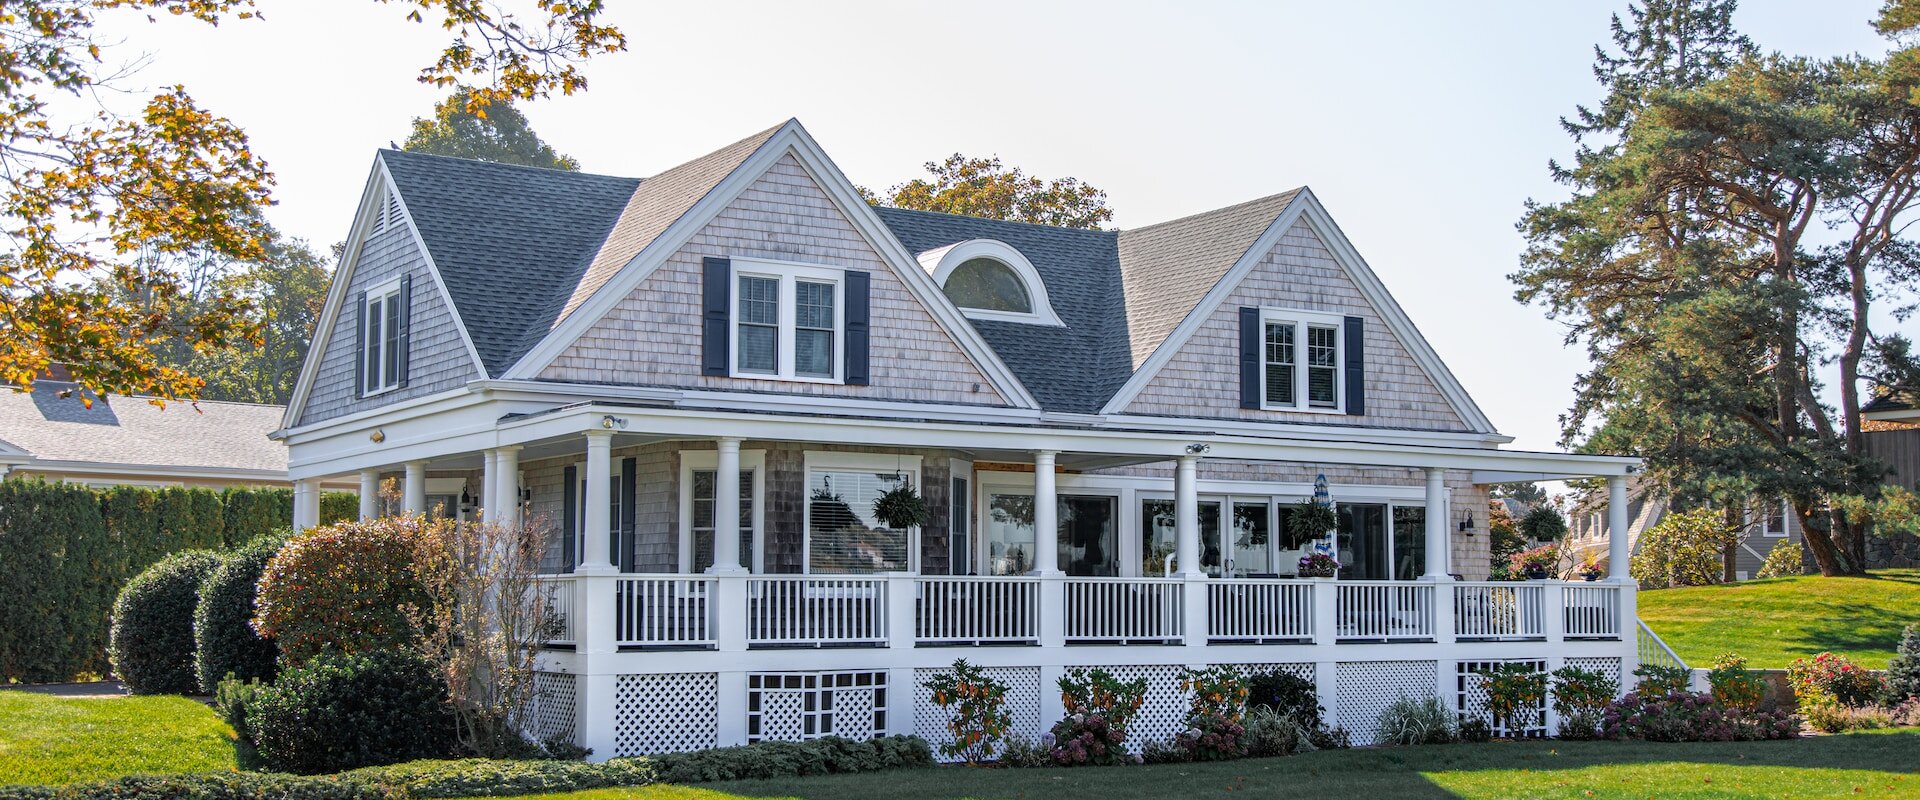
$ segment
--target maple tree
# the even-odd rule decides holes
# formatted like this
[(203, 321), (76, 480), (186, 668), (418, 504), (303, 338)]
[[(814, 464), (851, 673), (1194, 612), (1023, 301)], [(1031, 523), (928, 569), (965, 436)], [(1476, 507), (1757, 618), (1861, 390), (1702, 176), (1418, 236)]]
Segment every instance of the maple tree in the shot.
[(929, 211), (1072, 228), (1096, 230), (1113, 217), (1104, 191), (1071, 177), (1048, 180), (1026, 174), (1021, 168), (1005, 166), (999, 157), (970, 158), (957, 153), (942, 161), (923, 164), (932, 177), (915, 179), (891, 188), (883, 198), (864, 188), (860, 190), (870, 203), (914, 210)]

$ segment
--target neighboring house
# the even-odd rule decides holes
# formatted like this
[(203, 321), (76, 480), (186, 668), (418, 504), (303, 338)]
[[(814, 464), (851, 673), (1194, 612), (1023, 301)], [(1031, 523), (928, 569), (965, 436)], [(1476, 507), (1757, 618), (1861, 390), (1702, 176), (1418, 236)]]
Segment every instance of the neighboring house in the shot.
[[(1635, 458), (1506, 451), (1499, 435), (1310, 191), (1304, 188), (1136, 230), (1088, 231), (871, 207), (798, 123), (791, 121), (644, 180), (526, 168), (382, 150), (374, 161), (310, 354), (280, 432), (301, 486), (295, 524), (317, 521), (311, 481), (356, 474), (366, 487), (398, 475), (406, 509), (425, 510), (437, 480), (477, 496), (487, 519), (550, 525), (546, 589), (566, 622), (539, 674), (543, 733), (573, 737), (601, 758), (775, 738), (943, 732), (918, 681), (964, 656), (1010, 685), (1019, 733), (1034, 739), (1062, 713), (1052, 687), (1066, 665), (1102, 665), (1152, 686), (1136, 739), (1170, 737), (1186, 705), (1177, 688), (1178, 665), (1224, 663), (1294, 670), (1316, 681), (1333, 720), (1370, 742), (1380, 710), (1401, 696), (1439, 695), (1468, 708), (1481, 703), (1468, 674), (1503, 659), (1631, 674), (1636, 656), (1631, 580), (1578, 585), (1453, 583), (1487, 576), (1487, 483), (1604, 475), (1623, 494)], [(1298, 535), (1286, 522), (1325, 475), (1341, 522), (1332, 536)], [(876, 518), (876, 498), (912, 486), (931, 512), (916, 526)], [(1291, 579), (1300, 555), (1333, 548), (1345, 566), (1338, 582)]]
[[(0, 475), (29, 475), (92, 486), (288, 487), (287, 449), (267, 437), (279, 427), (285, 409), (280, 406), (208, 401), (167, 403), (162, 407), (144, 397), (112, 396), (94, 399), (90, 407), (81, 401), (78, 388), (70, 382), (42, 379), (32, 392), (0, 391)], [(351, 488), (351, 482), (335, 481), (328, 488)]]
[[(1747, 580), (1758, 574), (1769, 553), (1782, 543), (1797, 547), (1803, 543), (1803, 524), (1784, 499), (1757, 500), (1742, 513), (1747, 535), (1735, 552), (1735, 580)], [(1592, 496), (1577, 502), (1570, 511), (1567, 543), (1576, 562), (1592, 559), (1604, 568), (1609, 566), (1612, 534), (1605, 497)], [(1628, 551), (1639, 552), (1641, 534), (1659, 523), (1668, 510), (1667, 500), (1648, 496), (1644, 481), (1637, 478), (1629, 480)]]

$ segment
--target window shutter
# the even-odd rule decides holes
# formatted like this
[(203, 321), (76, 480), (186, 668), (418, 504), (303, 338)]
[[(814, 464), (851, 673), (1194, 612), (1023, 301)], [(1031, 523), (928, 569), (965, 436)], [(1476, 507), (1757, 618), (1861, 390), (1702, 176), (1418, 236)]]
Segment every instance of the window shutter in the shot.
[(398, 387), (406, 387), (408, 383), (410, 362), (411, 318), (412, 306), (411, 297), (413, 281), (411, 275), (402, 277), (399, 291), (397, 296), (401, 307), (399, 333), (397, 338), (398, 356)]
[(1345, 413), (1351, 415), (1361, 415), (1365, 414), (1364, 365), (1365, 340), (1364, 335), (1364, 319), (1356, 316), (1349, 316), (1344, 319), (1346, 398)]
[(354, 304), (350, 318), (354, 327), (351, 343), (354, 348), (354, 393), (357, 398), (366, 394), (366, 365), (365, 360), (368, 337), (367, 324), (370, 316), (366, 314), (366, 292), (359, 292), (354, 295)]
[(1240, 329), (1240, 404), (1242, 408), (1257, 409), (1262, 406), (1260, 374), (1261, 323), (1259, 308), (1243, 307), (1239, 311)]
[(619, 535), (614, 538), (615, 552), (609, 562), (619, 566), (621, 572), (635, 572), (635, 535), (637, 488), (636, 484), (637, 458), (624, 458), (621, 463), (621, 472), (619, 485), (620, 517), (618, 521)]
[(863, 271), (846, 271), (843, 283), (846, 298), (844, 347), (845, 383), (851, 385), (868, 385), (870, 380), (869, 367), (870, 333), (870, 274)]
[(703, 260), (704, 333), (703, 338), (703, 374), (721, 376), (730, 375), (729, 358), (731, 271), (730, 258), (708, 257)]
[(562, 550), (563, 562), (570, 572), (579, 565), (579, 554), (576, 548), (576, 540), (579, 534), (577, 470), (577, 466), (566, 466), (563, 470), (563, 523)]

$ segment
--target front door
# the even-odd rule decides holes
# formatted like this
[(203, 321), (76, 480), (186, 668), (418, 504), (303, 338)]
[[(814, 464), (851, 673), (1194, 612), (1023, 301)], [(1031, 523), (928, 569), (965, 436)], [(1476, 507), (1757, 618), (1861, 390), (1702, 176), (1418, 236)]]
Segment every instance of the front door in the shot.
[(1069, 576), (1094, 577), (1119, 576), (1116, 499), (1109, 496), (1061, 495), (1058, 504), (1058, 568)]

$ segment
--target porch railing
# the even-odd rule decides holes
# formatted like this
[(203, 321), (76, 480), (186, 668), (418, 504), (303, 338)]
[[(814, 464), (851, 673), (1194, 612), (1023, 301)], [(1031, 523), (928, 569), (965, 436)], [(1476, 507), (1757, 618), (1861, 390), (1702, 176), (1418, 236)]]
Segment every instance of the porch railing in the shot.
[(615, 616), (616, 644), (623, 647), (674, 646), (696, 647), (714, 645), (717, 624), (714, 618), (714, 579), (700, 576), (683, 577), (621, 577), (615, 587)]
[(747, 642), (748, 646), (881, 645), (887, 642), (887, 577), (756, 576), (747, 579)]
[(536, 578), (534, 591), (545, 607), (546, 625), (546, 639), (551, 645), (573, 645), (576, 641), (574, 614), (576, 586), (574, 578), (561, 576)]
[(1455, 615), (1455, 635), (1462, 639), (1491, 640), (1535, 639), (1546, 636), (1544, 605), (1545, 586), (1541, 584), (1523, 584), (1507, 582), (1453, 583)]
[(1273, 579), (1221, 579), (1208, 582), (1208, 639), (1214, 641), (1310, 641), (1313, 636), (1314, 584), (1297, 580)]
[(1687, 671), (1690, 667), (1654, 632), (1642, 621), (1637, 621), (1636, 638), (1637, 662), (1642, 665), (1673, 668)]
[(923, 644), (1035, 643), (1039, 635), (1040, 582), (1036, 579), (1021, 577), (956, 577), (916, 577), (915, 643)]
[(1380, 581), (1343, 581), (1337, 584), (1337, 637), (1342, 640), (1400, 641), (1430, 639), (1434, 637), (1434, 597), (1436, 584), (1403, 583)]
[(1167, 642), (1184, 638), (1184, 580), (1145, 578), (1068, 578), (1063, 581), (1063, 619), (1064, 639), (1068, 642)]
[(1566, 636), (1580, 638), (1617, 638), (1621, 634), (1620, 589), (1618, 584), (1580, 583), (1569, 583), (1562, 586), (1562, 605), (1565, 617), (1564, 632)]

